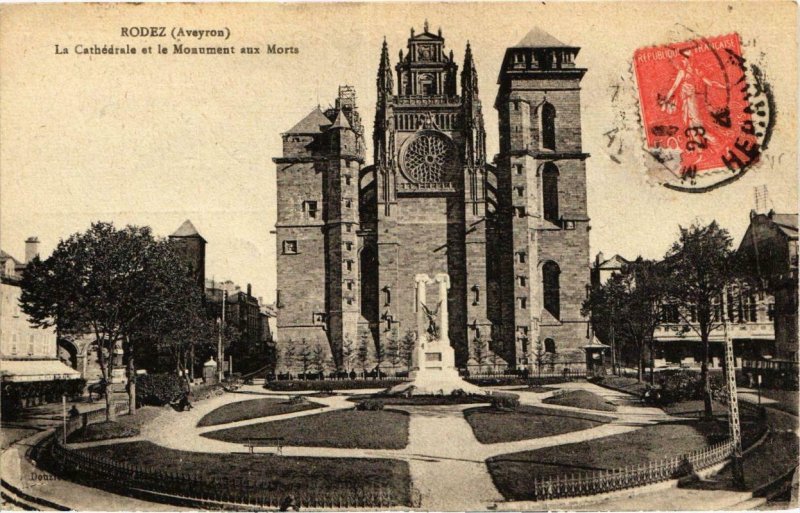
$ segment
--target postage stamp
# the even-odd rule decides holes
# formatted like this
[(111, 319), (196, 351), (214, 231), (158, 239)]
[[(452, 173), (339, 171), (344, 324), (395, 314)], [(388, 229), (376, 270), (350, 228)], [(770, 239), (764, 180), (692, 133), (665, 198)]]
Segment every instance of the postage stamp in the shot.
[(737, 178), (758, 161), (771, 127), (770, 100), (756, 68), (746, 66), (738, 33), (638, 49), (634, 55), (634, 67), (646, 151), (661, 165), (670, 171), (676, 179), (664, 185), (675, 188), (700, 192)]

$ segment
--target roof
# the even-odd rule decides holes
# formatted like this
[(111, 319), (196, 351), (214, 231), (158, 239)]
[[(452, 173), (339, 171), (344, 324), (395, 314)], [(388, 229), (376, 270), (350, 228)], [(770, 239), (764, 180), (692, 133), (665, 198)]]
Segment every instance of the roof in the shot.
[(1, 249), (0, 250), (0, 260), (4, 260), (11, 259), (15, 264), (16, 265), (23, 265), (23, 264), (11, 255)]
[(797, 214), (781, 214), (773, 213), (771, 216), (772, 221), (777, 225), (782, 232), (791, 238), (798, 238), (798, 218)]
[(522, 40), (513, 47), (516, 48), (571, 48), (570, 46), (563, 43), (545, 31), (537, 27), (533, 27)]
[(170, 237), (194, 237), (199, 238), (205, 241), (190, 220), (187, 219)]
[(621, 268), (623, 264), (628, 264), (631, 262), (618, 254), (614, 254), (611, 258), (601, 261), (597, 267), (602, 268)]
[(315, 134), (320, 133), (329, 126), (331, 125), (331, 121), (323, 113), (319, 106), (318, 106), (299, 122), (286, 132), (286, 134)]
[(330, 129), (340, 128), (345, 129), (351, 129), (351, 126), (349, 122), (341, 109), (340, 109), (334, 122), (329, 128)]

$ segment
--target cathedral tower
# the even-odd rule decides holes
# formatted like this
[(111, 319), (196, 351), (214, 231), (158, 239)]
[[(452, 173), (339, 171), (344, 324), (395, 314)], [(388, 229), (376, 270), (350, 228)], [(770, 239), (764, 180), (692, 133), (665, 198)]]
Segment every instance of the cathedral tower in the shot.
[(386, 344), (391, 337), (400, 337), (414, 326), (415, 288), (411, 277), (418, 273), (448, 273), (451, 280), (448, 302), (450, 337), (458, 365), (466, 365), (469, 358), (469, 340), (482, 328), (488, 330), (485, 293), (486, 287), (485, 194), (486, 171), (483, 122), (478, 91), (477, 75), (469, 46), (466, 52), (459, 91), (459, 74), (452, 50), (448, 52), (441, 31), (431, 32), (426, 22), (421, 34), (411, 30), (405, 53), (401, 51), (393, 74), (386, 42), (382, 49), (377, 80), (378, 97), (374, 133), (375, 163), (369, 181), (374, 199), (365, 203), (365, 212), (374, 208), (374, 229), (365, 240), (365, 251), (372, 256), (372, 268), (361, 277), (376, 280), (373, 292), (377, 308), (364, 316), (371, 320), (377, 344)]
[(582, 150), (580, 112), (580, 82), (586, 70), (575, 66), (574, 60), (580, 49), (566, 45), (540, 29), (533, 29), (515, 46), (507, 49), (498, 81), (499, 89), (495, 105), (500, 119), (500, 153), (498, 157), (498, 216), (502, 241), (500, 283), (503, 336), (507, 344), (507, 359), (530, 363), (537, 344), (541, 343), (546, 351), (556, 353), (561, 361), (583, 361), (582, 346), (588, 343), (588, 325), (580, 311), (589, 282), (589, 219), (587, 211), (585, 159), (589, 156)]
[(294, 352), (298, 355), (303, 339), (311, 351), (319, 345), (338, 367), (342, 361), (342, 345), (346, 339), (355, 340), (360, 313), (357, 264), (359, 222), (358, 187), (360, 171), (364, 161), (363, 129), (357, 108), (355, 92), (352, 87), (342, 86), (334, 107), (323, 112), (319, 106), (283, 135), (283, 156), (273, 160), (277, 165), (277, 186), (278, 216), (276, 226), (277, 252), (277, 275), (278, 339), (281, 344), (291, 344), (297, 348)]

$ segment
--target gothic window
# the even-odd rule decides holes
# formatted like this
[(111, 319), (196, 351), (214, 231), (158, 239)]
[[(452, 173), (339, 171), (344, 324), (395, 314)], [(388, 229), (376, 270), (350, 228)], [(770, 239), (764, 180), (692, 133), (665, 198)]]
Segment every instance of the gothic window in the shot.
[(555, 354), (556, 352), (556, 348), (554, 339), (550, 338), (546, 338), (544, 341), (544, 348), (546, 353)]
[(523, 173), (523, 168), (522, 164), (516, 164), (515, 166), (517, 175), (522, 175)]
[(521, 287), (526, 287), (527, 285), (527, 277), (525, 276), (519, 276), (517, 277), (518, 285)]
[(527, 307), (527, 298), (525, 297), (518, 297), (517, 299), (518, 307), (521, 309), (526, 309)]
[(515, 211), (516, 217), (520, 218), (524, 218), (526, 214), (525, 208), (523, 207), (515, 207)]
[(519, 263), (525, 263), (526, 261), (526, 253), (524, 252), (517, 252), (516, 255), (518, 264)]
[(350, 223), (345, 223), (346, 232), (351, 232), (352, 228)]
[(518, 186), (520, 187), (515, 187), (515, 190), (517, 194), (517, 197), (524, 197), (524, 187)]
[(416, 183), (438, 183), (448, 181), (457, 165), (457, 151), (453, 143), (444, 135), (438, 132), (426, 131), (416, 136), (405, 146), (401, 160), (403, 171), (410, 180)]
[(344, 184), (349, 186), (351, 183), (351, 177), (348, 175), (344, 175), (345, 182), (346, 183)]
[(770, 321), (774, 321), (775, 317), (775, 304), (770, 302), (767, 306), (767, 312), (768, 320)]
[(472, 289), (471, 289), (473, 293), (473, 305), (478, 305), (480, 301), (480, 290), (478, 285), (476, 284), (477, 285), (473, 285)]
[(349, 199), (345, 199), (345, 207), (347, 208), (351, 208), (352, 202), (352, 200), (348, 198)]
[(346, 287), (348, 291), (352, 291), (353, 289), (353, 282), (349, 280), (347, 281), (346, 282)]
[(352, 242), (345, 242), (345, 247), (347, 251), (352, 250)]
[(345, 260), (346, 269), (348, 272), (353, 270), (352, 269), (353, 261), (349, 260), (347, 260), (346, 262)]
[(298, 246), (296, 240), (284, 240), (283, 243), (283, 254), (298, 254)]
[(546, 102), (541, 105), (541, 144), (542, 148), (555, 151), (556, 147), (555, 128), (555, 122), (556, 112), (555, 107), (551, 104)]
[(387, 285), (382, 289), (384, 293), (385, 297), (384, 305), (386, 306), (390, 306), (391, 304), (391, 290), (390, 286)]
[(543, 298), (544, 308), (558, 320), (560, 317), (560, 270), (559, 265), (552, 261), (548, 261), (543, 265), (542, 270)]
[(546, 162), (542, 174), (543, 208), (544, 219), (554, 223), (559, 223), (559, 171), (556, 165), (551, 162)]

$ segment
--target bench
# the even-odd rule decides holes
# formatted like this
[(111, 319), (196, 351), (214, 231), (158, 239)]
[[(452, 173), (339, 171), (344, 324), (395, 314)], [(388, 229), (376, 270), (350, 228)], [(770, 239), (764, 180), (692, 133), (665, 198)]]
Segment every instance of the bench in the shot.
[(280, 437), (268, 437), (266, 438), (252, 438), (248, 439), (244, 445), (249, 448), (249, 452), (253, 455), (255, 447), (276, 447), (276, 455), (282, 455), (282, 450), (283, 442), (284, 438)]

